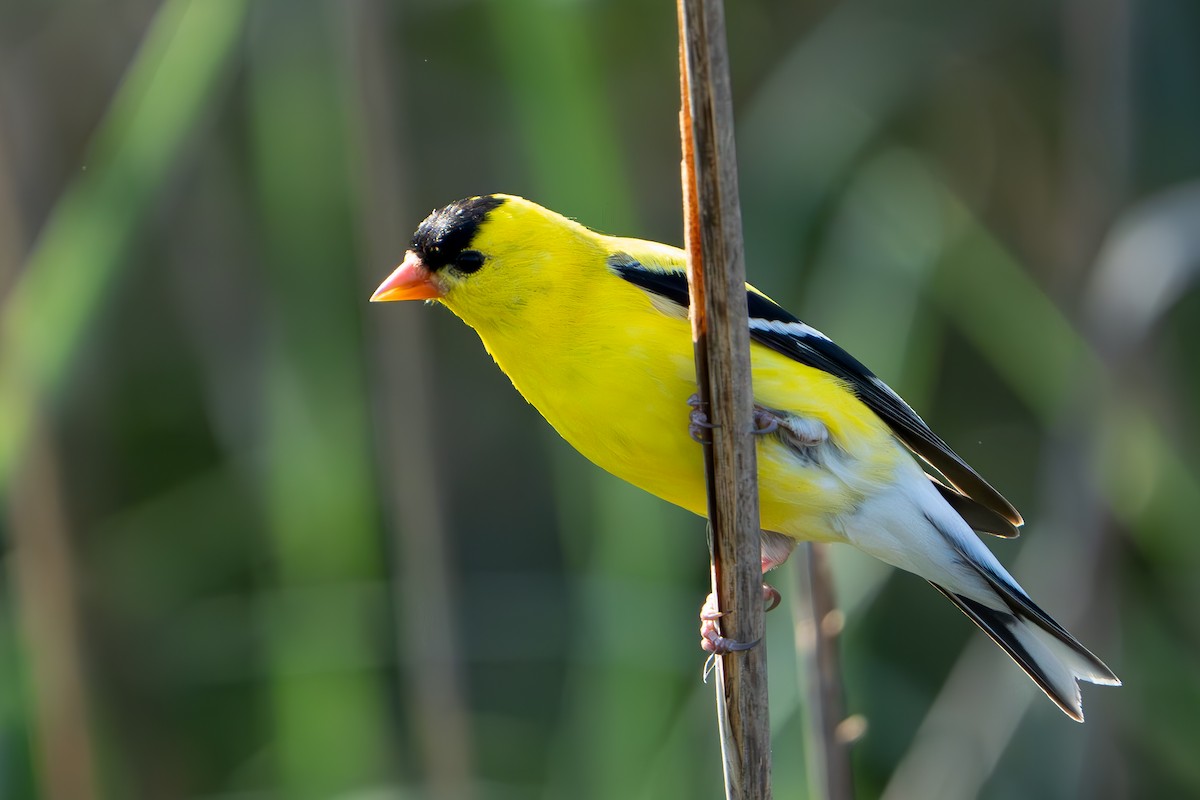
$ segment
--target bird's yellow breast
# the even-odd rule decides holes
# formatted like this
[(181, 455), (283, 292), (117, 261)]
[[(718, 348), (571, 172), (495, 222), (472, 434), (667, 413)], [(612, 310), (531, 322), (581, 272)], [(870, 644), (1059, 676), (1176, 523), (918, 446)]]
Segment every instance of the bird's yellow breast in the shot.
[[(532, 337), (521, 325), (475, 325), (489, 352), (520, 392), (570, 444), (603, 469), (651, 493), (703, 516), (707, 510), (701, 446), (690, 437), (688, 398), (696, 392), (693, 349), (687, 319), (662, 313), (639, 288), (616, 279), (573, 288), (571, 296), (586, 291), (587, 302), (573, 303), (559, 315), (542, 313), (541, 326)], [(763, 436), (758, 449), (762, 527), (805, 538), (837, 538), (835, 519), (861, 501), (865, 486), (885, 480), (896, 449), (883, 423), (834, 377), (754, 344), (752, 354), (756, 403), (822, 422), (847, 468), (837, 472), (800, 457), (775, 437)]]

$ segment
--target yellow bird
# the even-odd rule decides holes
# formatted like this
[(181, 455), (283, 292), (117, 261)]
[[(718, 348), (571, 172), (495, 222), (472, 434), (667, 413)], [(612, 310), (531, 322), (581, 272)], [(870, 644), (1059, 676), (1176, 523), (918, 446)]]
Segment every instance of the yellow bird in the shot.
[[(490, 354), (519, 391), (572, 446), (604, 470), (699, 515), (707, 514), (702, 454), (689, 421), (688, 403), (696, 388), (683, 251), (660, 243), (601, 235), (521, 197), (498, 194), (462, 199), (430, 214), (417, 228), (403, 262), (378, 288), (371, 301), (426, 300), (443, 304), (477, 332)], [(763, 433), (757, 443), (764, 571), (785, 561), (797, 540), (848, 543), (887, 563), (925, 578), (990, 636), (1069, 717), (1083, 721), (1078, 680), (1119, 686), (1114, 672), (1040, 609), (975, 535), (975, 530), (1011, 538), (1023, 522), (1015, 508), (952, 451), (896, 393), (838, 345), (747, 285), (755, 413)], [(941, 476), (929, 475), (914, 454)]]

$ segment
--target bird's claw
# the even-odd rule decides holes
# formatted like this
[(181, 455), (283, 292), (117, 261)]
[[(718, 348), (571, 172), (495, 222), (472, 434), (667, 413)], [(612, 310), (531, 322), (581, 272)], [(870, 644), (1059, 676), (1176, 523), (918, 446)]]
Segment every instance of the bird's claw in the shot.
[(779, 606), (782, 600), (780, 592), (772, 586), (767, 584), (763, 584), (764, 612), (770, 612)]

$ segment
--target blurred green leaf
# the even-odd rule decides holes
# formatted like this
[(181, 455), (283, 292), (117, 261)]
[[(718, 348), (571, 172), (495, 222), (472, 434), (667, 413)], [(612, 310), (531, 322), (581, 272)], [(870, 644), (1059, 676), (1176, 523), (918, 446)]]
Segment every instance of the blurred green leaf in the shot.
[(235, 52), (247, 5), (246, 0), (168, 0), (159, 10), (96, 135), (88, 162), (79, 165), (80, 174), (56, 205), (17, 283), (5, 300), (0, 331), (0, 486), (5, 484), (23, 443), (33, 408), (49, 401), (60, 386), (105, 293), (110, 291), (125, 264), (125, 249), (149, 212), (165, 181), (177, 170), (183, 149), (213, 103), (217, 86)]

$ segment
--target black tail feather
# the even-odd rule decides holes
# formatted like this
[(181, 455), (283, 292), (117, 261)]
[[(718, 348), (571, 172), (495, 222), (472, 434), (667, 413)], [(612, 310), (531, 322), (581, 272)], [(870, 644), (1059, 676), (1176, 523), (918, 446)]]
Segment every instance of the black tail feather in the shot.
[[(1083, 721), (1080, 693), (1076, 681), (1080, 679), (1095, 683), (1119, 685), (1120, 681), (1101, 661), (1023, 594), (1018, 594), (989, 579), (1011, 612), (997, 610), (931, 582), (934, 587), (951, 601), (1009, 655), (1064, 713), (1079, 722)], [(1036, 654), (1030, 650), (1029, 644), (1042, 651)], [(1055, 643), (1061, 647), (1057, 653), (1054, 648)]]

